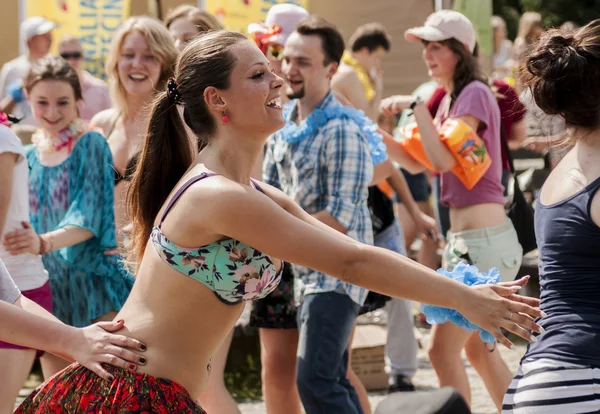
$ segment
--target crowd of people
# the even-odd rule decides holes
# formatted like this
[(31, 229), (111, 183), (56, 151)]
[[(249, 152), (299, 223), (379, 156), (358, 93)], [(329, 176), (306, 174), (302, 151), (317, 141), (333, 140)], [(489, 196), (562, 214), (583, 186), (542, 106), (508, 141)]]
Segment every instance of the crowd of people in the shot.
[[(273, 5), (264, 21), (248, 26), (249, 37), (224, 29), (214, 16), (188, 4), (170, 11), (163, 22), (147, 16), (128, 17), (115, 33), (106, 62), (107, 84), (85, 71), (83, 50), (76, 36), (60, 38), (57, 57), (50, 54), (54, 24), (41, 17), (27, 18), (20, 28), (29, 52), (1, 67), (0, 78), (0, 284), (0, 340), (0, 411), (9, 413), (35, 359), (40, 358), (45, 382), (28, 396), (15, 412), (123, 412), (240, 413), (225, 385), (224, 372), (234, 327), (246, 304), (251, 301), (250, 325), (259, 329), (263, 394), (267, 413), (372, 413), (367, 392), (349, 362), (357, 316), (384, 307), (388, 316), (386, 355), (390, 393), (415, 391), (412, 379), (418, 367), (412, 301), (455, 310), (451, 319), (434, 321), (428, 351), (441, 387), (453, 387), (468, 404), (471, 398), (462, 351), (481, 377), (496, 407), (504, 413), (594, 412), (600, 410), (600, 398), (594, 388), (600, 379), (598, 283), (595, 244), (600, 238), (600, 98), (600, 21), (545, 31), (539, 13), (524, 14), (514, 46), (506, 37), (506, 23), (495, 15), (490, 23), (494, 34), (494, 73), (488, 78), (480, 67), (476, 30), (466, 16), (450, 10), (436, 11), (421, 26), (406, 30), (405, 41), (421, 43), (429, 81), (406, 95), (385, 96), (382, 63), (396, 42), (379, 22), (359, 26), (346, 44), (336, 25), (293, 4)], [(524, 147), (549, 154), (553, 169), (537, 200), (535, 226), (539, 249), (541, 300), (517, 294), (529, 278), (516, 279), (524, 255), (518, 232), (505, 210), (510, 179), (514, 179), (510, 150)], [(516, 377), (502, 359), (497, 346), (513, 347), (508, 331), (530, 342)], [(459, 128), (471, 138), (453, 146)], [(421, 157), (408, 148), (417, 142)]]

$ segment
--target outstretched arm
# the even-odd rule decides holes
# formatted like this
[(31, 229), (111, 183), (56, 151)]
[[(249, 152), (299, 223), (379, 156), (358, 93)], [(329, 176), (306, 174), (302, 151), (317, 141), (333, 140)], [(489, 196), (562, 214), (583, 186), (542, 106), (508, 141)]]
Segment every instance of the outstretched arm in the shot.
[(524, 328), (539, 331), (539, 327), (528, 317), (519, 313), (540, 317), (541, 311), (521, 302), (537, 303), (513, 296), (515, 291), (509, 287), (489, 285), (471, 288), (439, 275), (430, 269), (400, 255), (387, 250), (361, 244), (335, 231), (323, 229), (306, 217), (302, 219), (289, 213), (269, 198), (245, 186), (233, 183), (223, 178), (223, 186), (199, 186), (191, 191), (195, 200), (190, 200), (191, 205), (202, 205), (208, 219), (202, 219), (202, 226), (209, 231), (237, 239), (274, 257), (317, 270), (349, 283), (395, 297), (401, 297), (425, 303), (456, 309), (475, 324), (492, 333), (496, 338), (507, 346), (512, 345), (497, 328), (503, 327), (527, 339), (532, 337)]

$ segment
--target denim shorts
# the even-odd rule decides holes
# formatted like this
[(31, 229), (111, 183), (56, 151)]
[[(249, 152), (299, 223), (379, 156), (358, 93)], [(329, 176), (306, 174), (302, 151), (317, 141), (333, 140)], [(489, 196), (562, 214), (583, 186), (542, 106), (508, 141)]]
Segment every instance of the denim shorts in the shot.
[[(425, 173), (411, 174), (404, 170), (405, 169), (400, 169), (403, 174), (408, 186), (411, 193), (413, 197), (416, 202), (427, 202), (431, 195), (432, 190), (427, 177)], [(395, 193), (395, 202), (402, 202), (397, 197)]]
[(480, 271), (486, 272), (495, 267), (500, 271), (501, 281), (512, 281), (516, 278), (522, 262), (522, 248), (518, 240), (517, 234), (511, 221), (507, 220), (506, 224), (480, 229), (463, 231), (458, 233), (448, 232), (447, 244), (443, 254), (443, 261), (445, 269), (452, 270), (461, 260), (477, 266)]

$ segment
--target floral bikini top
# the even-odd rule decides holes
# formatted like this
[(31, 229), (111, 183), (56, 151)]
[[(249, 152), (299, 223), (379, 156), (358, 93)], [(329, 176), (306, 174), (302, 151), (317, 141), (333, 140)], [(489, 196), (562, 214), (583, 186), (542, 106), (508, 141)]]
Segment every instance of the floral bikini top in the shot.
[[(283, 264), (278, 272), (269, 256), (237, 240), (231, 239), (223, 239), (198, 248), (186, 248), (178, 246), (165, 237), (161, 229), (162, 224), (166, 216), (182, 194), (193, 184), (205, 178), (216, 175), (209, 173), (203, 173), (187, 181), (175, 194), (170, 201), (157, 226), (153, 228), (150, 238), (156, 250), (163, 260), (179, 272), (203, 284), (213, 291), (218, 298), (226, 304), (232, 305), (248, 300), (263, 298), (273, 291), (280, 282)], [(264, 193), (260, 187), (253, 181), (255, 188)]]

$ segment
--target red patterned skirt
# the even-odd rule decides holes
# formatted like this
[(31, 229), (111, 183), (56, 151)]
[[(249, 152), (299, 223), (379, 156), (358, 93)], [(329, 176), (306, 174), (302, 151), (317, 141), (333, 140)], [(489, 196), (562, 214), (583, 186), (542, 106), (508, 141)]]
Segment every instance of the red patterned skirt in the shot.
[(79, 364), (75, 363), (58, 373), (31, 393), (14, 413), (32, 414), (87, 413), (118, 414), (143, 413), (147, 414), (156, 413), (165, 414), (169, 413), (206, 414), (204, 410), (196, 403), (182, 386), (175, 382), (110, 366), (104, 366), (114, 377), (114, 381), (106, 381)]

